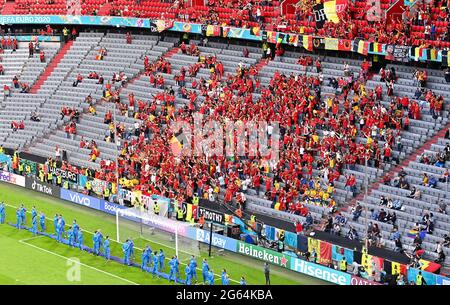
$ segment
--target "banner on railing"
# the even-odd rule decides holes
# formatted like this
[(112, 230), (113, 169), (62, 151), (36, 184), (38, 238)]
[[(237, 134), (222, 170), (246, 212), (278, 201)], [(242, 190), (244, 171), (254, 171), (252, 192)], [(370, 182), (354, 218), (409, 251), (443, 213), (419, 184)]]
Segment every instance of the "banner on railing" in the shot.
[[(277, 43), (278, 38), (282, 38), (282, 44), (299, 45), (310, 51), (314, 49), (323, 49), (355, 52), (366, 56), (369, 54), (386, 55), (387, 59), (405, 62), (412, 60), (419, 60), (437, 62), (442, 62), (446, 66), (450, 65), (446, 51), (405, 46), (389, 45), (373, 42), (368, 42), (358, 38), (352, 41), (347, 39), (316, 37), (309, 35), (299, 35), (295, 33), (285, 33), (273, 31), (262, 31), (259, 27), (245, 28), (239, 28), (228, 26), (209, 25), (161, 20), (154, 20), (139, 18), (108, 16), (94, 16), (36, 15), (5, 15), (0, 17), (0, 24), (36, 24), (91, 25), (146, 28), (152, 32), (168, 31), (196, 34), (201, 34), (207, 36), (224, 37), (257, 41), (266, 40), (271, 43)], [(334, 20), (336, 15), (340, 8), (345, 6), (345, 0), (328, 1), (321, 5), (329, 5), (331, 9), (324, 8), (316, 10), (320, 25), (321, 20)], [(42, 36), (43, 41), (58, 41), (60, 37), (54, 36)]]
[(60, 198), (60, 188), (56, 186), (43, 182), (40, 181), (34, 177), (25, 177), (25, 187), (32, 190), (51, 196), (58, 198)]

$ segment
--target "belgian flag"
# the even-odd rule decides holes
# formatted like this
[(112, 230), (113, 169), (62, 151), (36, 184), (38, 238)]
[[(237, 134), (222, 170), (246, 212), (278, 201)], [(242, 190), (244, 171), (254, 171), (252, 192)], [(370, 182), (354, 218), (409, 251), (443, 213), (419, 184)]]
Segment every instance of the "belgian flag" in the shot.
[(369, 51), (372, 52), (377, 53), (381, 53), (383, 48), (383, 45), (380, 43), (375, 42), (371, 42), (369, 46)]
[(426, 59), (429, 61), (435, 61), (437, 60), (438, 50), (434, 49), (428, 49), (424, 50), (426, 51)]
[(405, 275), (407, 274), (407, 269), (406, 265), (397, 262), (393, 262), (386, 260), (384, 260), (383, 266), (383, 270), (388, 274), (392, 275), (396, 275), (400, 274)]
[(369, 43), (361, 39), (355, 39), (353, 42), (353, 44), (352, 51), (363, 55), (368, 55), (368, 53)]
[(320, 249), (320, 241), (316, 239), (309, 237), (308, 238), (308, 252), (310, 252), (310, 253), (314, 250), (319, 257)]
[(303, 35), (302, 38), (302, 44), (305, 49), (309, 51), (313, 51), (313, 37), (310, 35)]

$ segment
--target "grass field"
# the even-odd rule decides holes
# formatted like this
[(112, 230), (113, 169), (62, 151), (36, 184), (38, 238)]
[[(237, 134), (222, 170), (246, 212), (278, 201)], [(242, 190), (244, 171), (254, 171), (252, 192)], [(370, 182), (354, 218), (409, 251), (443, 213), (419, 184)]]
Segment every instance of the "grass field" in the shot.
[[(168, 281), (164, 279), (153, 278), (149, 273), (143, 272), (138, 268), (126, 266), (114, 261), (107, 262), (103, 257), (98, 257), (78, 249), (71, 248), (45, 236), (33, 236), (28, 230), (19, 230), (9, 225), (0, 225), (0, 284), (105, 284), (124, 285), (128, 284), (169, 285)], [(60, 200), (16, 186), (0, 182), (0, 200), (6, 203), (6, 222), (16, 223), (15, 208), (24, 203), (28, 213), (34, 205), (38, 212), (43, 211), (47, 218), (47, 232), (53, 232), (53, 218), (55, 213), (62, 214), (69, 226), (75, 218), (84, 233), (84, 244), (92, 247), (92, 232), (100, 228), (104, 236), (109, 234), (111, 239), (115, 238), (116, 227), (114, 217), (110, 215), (68, 202)], [(240, 277), (244, 275), (248, 284), (264, 284), (263, 262), (234, 253), (228, 252), (221, 256), (208, 257), (207, 248), (204, 244), (197, 259), (200, 267), (202, 257), (206, 257), (210, 266), (216, 275), (216, 284), (220, 284), (220, 273), (223, 267), (231, 277), (231, 284), (238, 284)], [(323, 285), (328, 283), (276, 266), (271, 266), (271, 283), (281, 285)], [(140, 264), (141, 250), (146, 244), (150, 244), (153, 250), (163, 249), (167, 259), (175, 254), (174, 245), (169, 243), (156, 243), (141, 239), (135, 239), (136, 262)], [(121, 245), (115, 242), (111, 242), (111, 255), (122, 257)], [(191, 253), (183, 253), (180, 257), (181, 262), (180, 271), (183, 278), (184, 264)], [(133, 228), (121, 228), (121, 234), (132, 234)], [(73, 265), (79, 266), (79, 277), (74, 276)], [(31, 217), (27, 213), (26, 225), (30, 227)], [(169, 272), (166, 260), (165, 272)], [(202, 271), (198, 270), (199, 278)]]

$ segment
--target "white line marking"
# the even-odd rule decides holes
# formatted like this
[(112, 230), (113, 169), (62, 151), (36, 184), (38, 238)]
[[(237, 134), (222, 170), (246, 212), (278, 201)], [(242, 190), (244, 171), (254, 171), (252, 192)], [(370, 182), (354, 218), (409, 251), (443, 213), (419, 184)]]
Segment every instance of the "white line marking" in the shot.
[[(84, 232), (86, 232), (92, 235), (95, 233), (85, 229), (80, 229)], [(7, 206), (17, 209), (18, 207), (4, 203), (5, 206)], [(164, 246), (173, 250), (175, 250), (175, 248), (168, 246), (164, 244), (160, 244), (160, 245)], [(143, 249), (138, 247), (137, 247), (133, 247), (136, 249), (141, 251), (142, 253)], [(214, 273), (214, 274), (216, 277), (221, 278), (221, 275)], [(231, 278), (230, 279), (231, 281), (237, 283), (241, 283)], [(185, 263), (183, 263), (183, 261), (180, 261), (180, 264), (183, 265), (188, 265)], [(48, 217), (45, 218), (48, 220), (53, 221), (53, 219)], [(115, 240), (112, 239), (109, 241), (114, 242), (120, 244)], [(195, 268), (200, 271), (202, 271), (203, 270), (199, 267)], [(27, 210), (26, 212), (31, 214), (31, 211)], [(169, 261), (170, 260), (167, 256), (165, 259)], [(157, 242), (150, 241), (150, 242), (158, 244)], [(65, 226), (67, 227), (70, 225), (66, 224)], [(188, 252), (180, 251), (181, 252), (187, 253)]]
[[(53, 255), (70, 261), (78, 263), (81, 265), (91, 269), (99, 272), (113, 277), (124, 281), (134, 285), (139, 285), (139, 284), (111, 273), (105, 271), (94, 267), (83, 263), (81, 262), (75, 261), (67, 257), (45, 249), (32, 244), (27, 243), (26, 241), (34, 238), (31, 238), (27, 239), (19, 240), (19, 243), (35, 248), (42, 251)], [(38, 236), (41, 237), (43, 236)]]

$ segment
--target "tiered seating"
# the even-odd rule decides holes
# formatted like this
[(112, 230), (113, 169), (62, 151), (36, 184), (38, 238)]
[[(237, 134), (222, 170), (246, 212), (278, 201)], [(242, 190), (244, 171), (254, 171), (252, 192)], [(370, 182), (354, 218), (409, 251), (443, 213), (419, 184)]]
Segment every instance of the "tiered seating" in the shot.
[(46, 0), (42, 1), (28, 0), (16, 0), (16, 2), (14, 14), (24, 14), (47, 15), (65, 15), (67, 12), (67, 0)]
[[(124, 35), (108, 34), (99, 44), (91, 48), (80, 65), (72, 70), (51, 98), (51, 102), (43, 106), (46, 112), (51, 112), (57, 117), (55, 126), (60, 126), (68, 119), (60, 120), (59, 112), (62, 106), (77, 107), (80, 111), (87, 110), (88, 105), (84, 100), (89, 93), (95, 99), (99, 99), (102, 95), (103, 86), (96, 84), (97, 80), (87, 79), (87, 75), (93, 70), (104, 77), (105, 83), (112, 78), (113, 73), (123, 72), (130, 79), (139, 73), (143, 55), (147, 53), (148, 57), (156, 58), (168, 50), (173, 44), (161, 42), (157, 44), (156, 37), (148, 36), (135, 36), (131, 45), (126, 44)], [(109, 126), (103, 123), (103, 116), (109, 106), (97, 106), (97, 116), (84, 115), (77, 126), (77, 135), (73, 140), (67, 138), (64, 130), (58, 130), (47, 139), (31, 147), (31, 151), (37, 154), (48, 157), (53, 156), (56, 145), (68, 151), (68, 157), (70, 162), (75, 165), (87, 167), (98, 168), (98, 163), (89, 162), (89, 149), (79, 149), (79, 143), (82, 136), (86, 141), (95, 140), (99, 145), (101, 153), (100, 160), (115, 160), (117, 152), (114, 144), (104, 142), (104, 136)], [(100, 47), (105, 47), (109, 53), (101, 62), (94, 59)], [(76, 87), (72, 87), (72, 83), (78, 73), (84, 76), (83, 82)], [(128, 128), (135, 120), (117, 116), (119, 121), (125, 123)], [(74, 92), (69, 94), (66, 92)]]
[[(425, 213), (433, 213), (434, 223), (435, 227), (432, 234), (426, 234), (422, 246), (426, 252), (426, 256), (434, 260), (437, 258), (436, 247), (436, 242), (441, 242), (445, 234), (449, 235), (450, 227), (449, 223), (450, 219), (449, 213), (450, 209), (446, 208), (447, 215), (440, 212), (440, 202), (450, 205), (449, 190), (448, 192), (449, 184), (444, 182), (438, 182), (436, 188), (421, 185), (424, 172), (430, 177), (441, 178), (446, 170), (450, 167), (450, 163), (447, 161), (444, 168), (433, 165), (424, 164), (419, 162), (419, 156), (417, 159), (410, 162), (408, 166), (403, 169), (406, 174), (406, 180), (411, 187), (415, 187), (421, 191), (421, 195), (420, 199), (409, 198), (410, 190), (401, 189), (390, 185), (381, 185), (368, 196), (365, 202), (361, 202), (362, 206), (370, 210), (374, 210), (379, 212), (382, 208), (386, 211), (395, 211), (397, 218), (396, 224), (401, 234), (401, 239), (405, 249), (413, 250), (413, 239), (406, 235), (416, 223), (421, 223)], [(394, 242), (389, 239), (394, 225), (374, 220), (369, 220), (373, 223), (377, 223), (380, 227), (383, 239), (385, 239), (387, 248), (394, 249)], [(349, 218), (348, 224), (353, 226), (360, 232), (360, 236), (365, 236), (365, 211), (357, 221), (353, 221), (351, 213), (345, 211), (343, 215)], [(389, 209), (385, 206), (380, 205), (380, 200), (381, 196), (395, 200), (400, 200), (403, 205), (402, 211)], [(438, 153), (443, 151), (446, 145), (450, 144), (450, 139), (439, 138), (438, 142), (432, 145), (430, 150), (424, 152), (430, 155)], [(449, 263), (450, 248), (444, 247), (444, 252), (447, 257), (445, 263)], [(368, 216), (370, 219), (370, 211)]]
[[(419, 5), (419, 10), (413, 18), (414, 18), (411, 23), (411, 38), (413, 41), (414, 45), (419, 45), (422, 41), (430, 45), (440, 48), (450, 48), (449, 31), (448, 8), (446, 9), (447, 1), (436, 1), (427, 3), (428, 4)], [(426, 23), (418, 21), (417, 18), (418, 14), (422, 14), (424, 16), (423, 20), (426, 20)], [(434, 27), (434, 37), (431, 36), (433, 29)]]
[[(0, 141), (3, 142), (11, 132), (11, 122), (14, 121), (18, 122), (25, 118), (29, 118), (32, 112), (40, 105), (42, 98), (28, 93), (20, 93), (20, 89), (16, 89), (12, 84), (12, 77), (17, 76), (20, 82), (28, 83), (31, 86), (38, 78), (56, 53), (59, 46), (58, 44), (48, 44), (40, 47), (46, 54), (46, 62), (41, 64), (38, 53), (31, 58), (28, 57), (28, 50), (25, 48), (19, 48), (13, 53), (9, 50), (5, 50), (2, 63), (5, 69), (5, 75), (0, 77), (2, 89), (5, 83), (11, 88), (11, 97), (2, 100), (0, 111)], [(16, 148), (21, 141), (18, 135), (17, 142), (11, 143), (10, 147)], [(33, 124), (30, 124), (26, 127), (31, 129)], [(5, 142), (4, 146), (9, 146)]]

